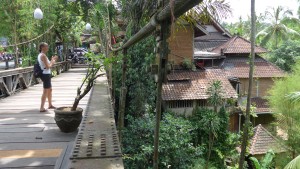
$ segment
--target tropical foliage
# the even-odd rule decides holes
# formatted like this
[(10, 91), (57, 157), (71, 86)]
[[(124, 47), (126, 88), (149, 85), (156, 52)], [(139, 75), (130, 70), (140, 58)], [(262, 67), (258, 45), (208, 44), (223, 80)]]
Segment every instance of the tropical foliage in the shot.
[[(160, 168), (185, 168), (194, 168), (197, 166), (203, 166), (203, 168), (210, 168), (214, 166), (217, 168), (225, 168), (225, 158), (236, 154), (235, 149), (238, 140), (238, 136), (227, 131), (229, 116), (223, 107), (218, 114), (212, 110), (206, 109), (197, 109), (195, 112), (195, 116), (188, 118), (174, 115), (174, 113), (164, 113), (161, 123), (160, 144), (160, 154), (159, 158), (160, 164)], [(130, 168), (151, 168), (152, 164), (153, 146), (153, 136), (155, 119), (152, 113), (137, 118), (127, 115), (128, 125), (124, 132), (123, 148), (125, 167)], [(207, 159), (209, 153), (211, 158)]]
[(273, 150), (269, 150), (265, 155), (263, 159), (259, 162), (258, 158), (252, 157), (248, 158), (251, 160), (252, 164), (253, 165), (255, 169), (269, 169), (274, 168), (274, 162), (275, 154)]
[(299, 112), (299, 108), (300, 104), (297, 100), (297, 94), (294, 93), (300, 91), (299, 83), (300, 77), (300, 65), (298, 61), (297, 63), (292, 70), (293, 70), (291, 74), (284, 78), (276, 81), (274, 87), (271, 89), (269, 101), (272, 108), (276, 114), (275, 116), (277, 120), (277, 124), (280, 129), (284, 131), (288, 135), (283, 135), (283, 141), (287, 147), (288, 146), (291, 153), (292, 157), (294, 157), (300, 153), (299, 144), (300, 137), (299, 133), (300, 125), (299, 118), (300, 120)]
[[(292, 66), (296, 63), (299, 55), (299, 51), (298, 46), (299, 46), (300, 28), (300, 22), (299, 18), (295, 18), (292, 12), (288, 9), (280, 6), (273, 8), (268, 8), (265, 13), (261, 14), (256, 17), (256, 29), (255, 29), (257, 33), (256, 38), (256, 43), (266, 48), (270, 51), (265, 57), (282, 69), (286, 71), (290, 71)], [(250, 26), (251, 28), (250, 20), (249, 16), (247, 20), (242, 20), (242, 18), (237, 22), (228, 24), (224, 23), (225, 27), (233, 34), (236, 34), (250, 40)]]
[(290, 72), (294, 64), (300, 59), (300, 43), (299, 41), (295, 41), (289, 40), (287, 41), (286, 41), (277, 49), (273, 51), (269, 57), (269, 60), (274, 63), (283, 70)]
[[(289, 39), (289, 36), (295, 36), (299, 37), (300, 35), (299, 33), (291, 28), (287, 27), (286, 24), (289, 20), (292, 20), (291, 15), (292, 17), (292, 12), (280, 6), (276, 7), (278, 8), (272, 8), (266, 12), (266, 19), (272, 22), (268, 24), (267, 24), (265, 28), (262, 31), (258, 32), (257, 36), (258, 38), (262, 37), (261, 42), (262, 45), (266, 45), (269, 41), (269, 43), (272, 42), (272, 44), (271, 45), (275, 47), (273, 48), (278, 48), (279, 43), (280, 43), (285, 40)], [(274, 41), (270, 41), (270, 39), (274, 39)]]

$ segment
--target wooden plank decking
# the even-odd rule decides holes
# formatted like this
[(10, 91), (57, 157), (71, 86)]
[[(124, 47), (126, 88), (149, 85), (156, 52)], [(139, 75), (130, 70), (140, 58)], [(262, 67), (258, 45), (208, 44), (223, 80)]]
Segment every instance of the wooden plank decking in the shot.
[[(42, 87), (40, 83), (16, 94), (0, 100), (0, 168), (26, 168), (53, 169), (56, 161), (68, 144), (75, 139), (77, 132), (67, 134), (60, 132), (54, 121), (54, 114), (53, 110), (43, 113), (39, 113), (40, 98), (42, 91)], [(67, 72), (60, 75), (52, 79), (53, 91), (53, 104), (58, 107), (71, 105), (76, 94), (76, 90), (82, 81), (86, 70), (83, 68), (79, 68), (75, 69), (71, 69)], [(89, 99), (89, 93), (81, 102), (79, 106), (85, 109)], [(46, 102), (46, 108), (48, 105)]]

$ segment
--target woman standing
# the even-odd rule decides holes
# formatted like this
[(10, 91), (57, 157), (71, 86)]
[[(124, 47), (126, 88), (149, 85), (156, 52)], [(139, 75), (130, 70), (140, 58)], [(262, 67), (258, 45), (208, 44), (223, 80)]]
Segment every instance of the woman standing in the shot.
[(55, 109), (55, 108), (52, 103), (52, 94), (51, 75), (51, 68), (55, 63), (58, 58), (57, 56), (53, 56), (50, 62), (46, 55), (47, 51), (48, 53), (49, 48), (48, 44), (44, 42), (43, 42), (39, 45), (39, 49), (40, 53), (38, 56), (38, 61), (40, 66), (43, 71), (43, 73), (41, 77), (41, 79), (43, 82), (43, 93), (41, 99), (40, 112), (46, 112), (46, 110), (44, 107), (46, 99), (48, 99), (48, 109)]

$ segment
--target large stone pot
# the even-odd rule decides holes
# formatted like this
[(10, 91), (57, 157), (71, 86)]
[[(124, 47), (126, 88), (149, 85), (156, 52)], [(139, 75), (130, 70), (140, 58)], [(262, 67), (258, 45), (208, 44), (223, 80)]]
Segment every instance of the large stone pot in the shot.
[(82, 115), (83, 109), (78, 107), (76, 111), (71, 111), (71, 107), (61, 107), (54, 110), (55, 114), (55, 116), (54, 118), (58, 127), (59, 127), (61, 131), (67, 133), (71, 132), (76, 131), (80, 124), (82, 119)]

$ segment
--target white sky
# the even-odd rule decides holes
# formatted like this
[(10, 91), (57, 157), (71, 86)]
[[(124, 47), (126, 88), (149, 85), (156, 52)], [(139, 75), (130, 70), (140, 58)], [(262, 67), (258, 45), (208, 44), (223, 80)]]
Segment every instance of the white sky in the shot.
[[(283, 6), (287, 8), (292, 10), (295, 16), (297, 13), (299, 2), (296, 0), (256, 0), (256, 12), (258, 16), (261, 13), (265, 13), (265, 12), (268, 7), (272, 7)], [(234, 22), (238, 21), (240, 16), (245, 19), (248, 17), (246, 16), (250, 16), (251, 0), (227, 0), (227, 2), (229, 2), (233, 11), (232, 13), (232, 17), (231, 17), (224, 21), (227, 22)]]

